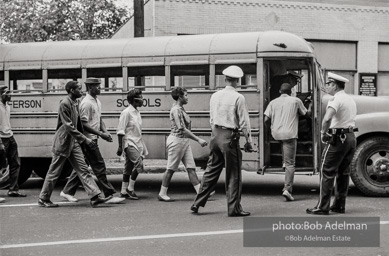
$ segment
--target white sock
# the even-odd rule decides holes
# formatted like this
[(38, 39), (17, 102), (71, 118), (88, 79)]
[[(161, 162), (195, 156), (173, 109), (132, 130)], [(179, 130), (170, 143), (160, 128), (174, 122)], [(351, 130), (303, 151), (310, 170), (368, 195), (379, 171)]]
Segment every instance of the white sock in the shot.
[(126, 194), (127, 192), (126, 191), (127, 186), (128, 188), (129, 182), (122, 182), (121, 192), (122, 194)]
[(195, 189), (197, 194), (199, 193), (200, 187), (200, 183), (196, 185), (195, 184), (194, 189)]
[(168, 187), (165, 187), (161, 185), (161, 189), (159, 195), (162, 196), (167, 196), (167, 193)]
[(128, 187), (129, 192), (130, 191), (134, 191), (135, 180), (130, 179), (130, 180)]

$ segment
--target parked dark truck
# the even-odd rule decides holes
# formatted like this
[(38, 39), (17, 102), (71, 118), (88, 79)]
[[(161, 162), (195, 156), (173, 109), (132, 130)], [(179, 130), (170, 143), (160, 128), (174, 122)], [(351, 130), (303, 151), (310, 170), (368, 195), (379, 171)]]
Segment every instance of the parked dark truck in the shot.
[[(279, 31), (139, 38), (10, 44), (0, 45), (0, 80), (12, 90), (11, 123), (18, 144), (22, 167), (20, 182), (24, 182), (33, 171), (44, 178), (50, 163), (52, 139), (55, 129), (59, 101), (65, 97), (64, 84), (70, 80), (78, 80), (82, 83), (88, 77), (101, 78), (104, 89), (99, 98), (102, 103), (102, 116), (109, 131), (115, 137), (120, 112), (127, 106), (126, 95), (131, 88), (139, 88), (143, 90), (144, 103), (141, 109), (143, 134), (146, 144), (150, 145), (148, 159), (166, 159), (166, 139), (170, 132), (169, 111), (173, 102), (170, 93), (172, 87), (179, 86), (187, 88), (191, 100), (185, 108), (192, 118), (192, 132), (209, 142), (211, 131), (209, 120), (209, 100), (213, 92), (225, 86), (222, 70), (231, 65), (237, 65), (245, 72), (238, 90), (245, 96), (250, 116), (253, 142), (259, 151), (249, 154), (243, 152), (243, 169), (263, 174), (283, 172), (280, 144), (271, 138), (270, 132), (264, 129), (264, 110), (271, 100), (282, 77), (292, 71), (304, 76), (294, 89), (294, 93), (306, 104), (313, 103), (313, 113), (311, 118), (300, 118), (296, 164), (296, 173), (316, 174), (320, 171), (322, 144), (320, 140), (321, 118), (329, 97), (321, 91), (325, 78), (310, 43), (295, 34)], [(353, 159), (351, 176), (355, 184), (364, 194), (374, 196), (389, 196), (389, 100), (384, 98), (354, 96), (358, 109), (358, 148)], [(115, 138), (113, 143), (101, 142), (100, 148), (106, 160), (117, 160)], [(209, 149), (200, 147), (194, 143), (192, 147), (197, 164), (204, 164), (209, 154)], [(70, 167), (65, 165), (64, 176), (70, 171)]]

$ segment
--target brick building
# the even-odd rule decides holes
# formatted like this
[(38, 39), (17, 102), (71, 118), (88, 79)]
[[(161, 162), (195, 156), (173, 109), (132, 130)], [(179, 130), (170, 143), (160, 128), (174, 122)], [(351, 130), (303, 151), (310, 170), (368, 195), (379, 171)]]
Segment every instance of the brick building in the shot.
[[(156, 36), (221, 33), (254, 31), (281, 30), (291, 32), (300, 36), (313, 43), (316, 53), (321, 64), (329, 71), (333, 71), (347, 77), (354, 86), (350, 91), (355, 94), (359, 93), (361, 76), (376, 76), (377, 95), (389, 95), (389, 1), (385, 0), (289, 0), (268, 1), (264, 0), (145, 0), (145, 36)], [(133, 36), (133, 21), (131, 20), (115, 34), (113, 38), (128, 37)]]

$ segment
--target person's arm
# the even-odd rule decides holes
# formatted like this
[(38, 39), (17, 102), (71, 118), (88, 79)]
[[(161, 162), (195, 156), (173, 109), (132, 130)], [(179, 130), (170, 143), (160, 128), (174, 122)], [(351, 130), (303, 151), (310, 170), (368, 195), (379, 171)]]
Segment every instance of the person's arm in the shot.
[(198, 142), (202, 147), (207, 146), (208, 143), (204, 140), (198, 137), (194, 134), (188, 129), (187, 128), (183, 128), (182, 130), (184, 135), (189, 138), (193, 140)]
[(123, 144), (122, 146), (123, 142), (123, 139), (124, 135), (120, 134), (118, 134), (118, 146), (117, 153), (115, 153), (119, 156), (121, 156), (123, 152), (123, 146), (122, 148)]
[(252, 144), (251, 132), (251, 128), (248, 110), (246, 104), (244, 96), (240, 96), (237, 101), (237, 112), (239, 119), (239, 125), (246, 140), (246, 142), (244, 146), (245, 152), (253, 152), (254, 150)]
[(321, 134), (323, 134), (327, 133), (331, 123), (331, 121), (333, 117), (336, 113), (335, 109), (331, 107), (328, 107), (324, 116), (324, 117), (322, 121), (322, 125)]
[(59, 109), (58, 114), (63, 126), (64, 126), (67, 133), (77, 140), (77, 142), (81, 144), (85, 141), (88, 145), (92, 141), (93, 143), (93, 141), (89, 139), (79, 131), (78, 132), (77, 128), (73, 122), (71, 117), (71, 113), (73, 110), (70, 104), (62, 103), (61, 102)]
[(174, 109), (173, 111), (172, 109), (172, 114), (174, 122), (178, 129), (187, 137), (195, 141), (196, 141), (203, 147), (207, 145), (207, 143), (205, 140), (201, 139), (194, 134), (188, 129), (185, 126), (182, 115), (178, 109)]
[(108, 131), (106, 127), (104, 122), (103, 121), (101, 117), (100, 120), (100, 131), (102, 131), (101, 135), (99, 135), (100, 137), (109, 142), (112, 142), (113, 140), (111, 135)]
[(120, 156), (122, 155), (123, 151), (123, 139), (125, 135), (125, 131), (127, 124), (129, 121), (129, 115), (123, 111), (120, 116), (119, 120), (118, 129), (117, 127), (118, 144), (117, 155)]
[(268, 129), (269, 128), (271, 119), (266, 115), (265, 114), (264, 121), (265, 129)]

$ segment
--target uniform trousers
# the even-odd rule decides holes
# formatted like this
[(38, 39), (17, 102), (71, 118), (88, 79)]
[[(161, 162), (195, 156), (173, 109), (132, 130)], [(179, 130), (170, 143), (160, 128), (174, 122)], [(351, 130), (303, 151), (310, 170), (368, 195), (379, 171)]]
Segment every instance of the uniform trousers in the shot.
[(320, 194), (319, 201), (316, 208), (327, 211), (330, 209), (330, 204), (331, 196), (334, 185), (334, 181), (336, 178), (335, 191), (335, 198), (332, 206), (339, 207), (345, 208), (347, 193), (349, 185), (350, 167), (349, 167), (356, 148), (356, 139), (354, 133), (345, 133), (346, 138), (343, 144), (339, 137), (342, 135), (337, 135), (333, 143), (326, 146), (322, 156), (322, 164), (320, 176)]
[[(102, 156), (97, 144), (98, 140), (95, 138), (96, 147), (92, 148), (85, 144), (85, 150), (83, 150), (84, 156), (85, 154), (86, 161), (91, 167), (93, 171), (97, 178), (99, 187), (103, 192), (106, 197), (112, 195), (116, 192), (112, 184), (108, 181), (106, 173), (106, 167), (105, 162)], [(65, 194), (73, 195), (74, 196), (76, 192), (78, 187), (81, 183), (81, 182), (76, 171), (73, 170), (63, 190)]]
[(210, 193), (215, 190), (217, 182), (224, 167), (225, 167), (225, 187), (227, 200), (228, 214), (230, 216), (239, 213), (243, 210), (241, 206), (242, 178), (241, 170), (242, 160), (242, 155), (239, 143), (239, 139), (231, 141), (234, 132), (231, 130), (213, 127), (210, 143), (210, 150), (211, 150), (207, 166), (207, 170), (204, 174), (201, 182), (200, 191), (195, 200), (193, 205), (204, 207), (209, 197)]
[(18, 191), (19, 189), (18, 185), (18, 181), (20, 169), (20, 159), (18, 155), (18, 146), (13, 136), (12, 136), (8, 138), (1, 138), (3, 144), (5, 149), (5, 157), (7, 162), (9, 166), (9, 177), (8, 181), (9, 187), (9, 191)]
[(45, 201), (50, 200), (50, 198), (56, 183), (61, 174), (66, 159), (68, 159), (80, 179), (83, 186), (89, 197), (92, 198), (95, 196), (100, 194), (101, 192), (88, 169), (88, 167), (86, 163), (84, 157), (81, 147), (78, 142), (75, 142), (72, 150), (69, 157), (66, 157), (54, 154), (53, 155), (52, 161), (45, 179), (39, 198)]

